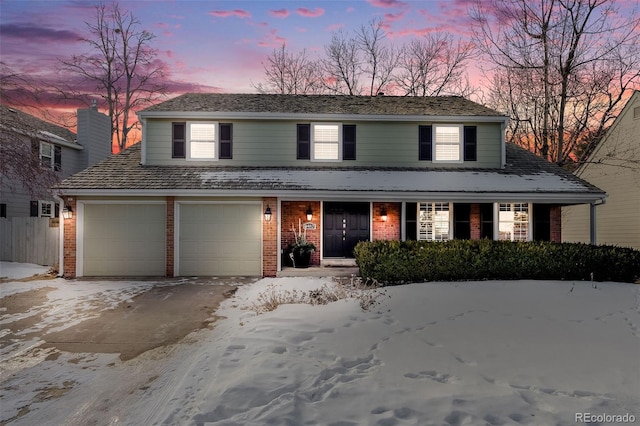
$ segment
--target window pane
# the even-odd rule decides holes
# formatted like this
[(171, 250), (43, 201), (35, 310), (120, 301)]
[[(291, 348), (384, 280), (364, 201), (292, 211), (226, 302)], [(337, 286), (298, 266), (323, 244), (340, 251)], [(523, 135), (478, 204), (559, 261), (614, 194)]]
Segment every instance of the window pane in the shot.
[(193, 141), (214, 141), (216, 134), (216, 125), (212, 123), (192, 123), (190, 126), (190, 139)]
[(528, 241), (529, 207), (528, 203), (500, 203), (499, 208), (499, 240), (524, 241)]
[(420, 210), (418, 220), (418, 240), (439, 241), (445, 241), (449, 239), (450, 231), (450, 212), (449, 203), (420, 203)]
[(453, 143), (458, 144), (460, 139), (459, 134), (459, 127), (442, 127), (438, 126), (436, 129), (436, 143)]
[(338, 142), (339, 140), (338, 134), (339, 126), (337, 125), (329, 125), (316, 124), (314, 127), (314, 142)]
[(457, 145), (448, 145), (436, 144), (436, 160), (441, 161), (458, 161), (460, 158), (459, 153), (460, 155), (459, 146)]
[(191, 150), (190, 154), (191, 158), (215, 158), (215, 146), (216, 146), (215, 142), (196, 142), (192, 141), (190, 145)]
[(316, 142), (314, 145), (314, 158), (318, 160), (339, 160), (339, 143), (320, 143)]

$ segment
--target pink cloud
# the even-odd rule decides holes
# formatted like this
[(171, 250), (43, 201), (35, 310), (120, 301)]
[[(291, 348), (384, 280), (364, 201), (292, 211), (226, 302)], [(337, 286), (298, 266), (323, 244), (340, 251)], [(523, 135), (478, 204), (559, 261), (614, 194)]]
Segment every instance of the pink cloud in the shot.
[(322, 16), (324, 13), (324, 9), (320, 8), (317, 8), (313, 10), (311, 10), (307, 8), (299, 8), (295, 11), (301, 16), (306, 17), (310, 17), (312, 18)]
[(289, 16), (290, 14), (290, 12), (286, 9), (281, 9), (277, 10), (270, 10), (269, 13), (272, 16), (278, 18), (285, 18)]
[(390, 38), (402, 37), (411, 36), (423, 36), (435, 32), (441, 31), (441, 28), (424, 28), (418, 29), (412, 28), (410, 29), (406, 29), (398, 31), (390, 31), (387, 33)]
[(373, 7), (384, 8), (389, 8), (406, 7), (407, 3), (397, 0), (367, 0), (369, 4), (373, 6)]
[(347, 13), (351, 13), (355, 11), (355, 8), (353, 7), (348, 7), (346, 10)]
[(385, 13), (384, 16), (384, 21), (391, 22), (395, 22), (400, 20), (403, 19), (406, 14), (406, 11), (401, 11), (401, 12), (393, 14), (394, 13)]
[(251, 14), (247, 11), (240, 9), (236, 9), (232, 10), (218, 10), (209, 12), (209, 14), (213, 15), (213, 16), (226, 18), (227, 17), (235, 16), (241, 18), (250, 18)]
[(261, 47), (279, 47), (286, 43), (287, 39), (278, 35), (277, 33), (277, 29), (272, 29), (267, 33), (266, 33), (262, 40), (258, 41), (257, 45)]

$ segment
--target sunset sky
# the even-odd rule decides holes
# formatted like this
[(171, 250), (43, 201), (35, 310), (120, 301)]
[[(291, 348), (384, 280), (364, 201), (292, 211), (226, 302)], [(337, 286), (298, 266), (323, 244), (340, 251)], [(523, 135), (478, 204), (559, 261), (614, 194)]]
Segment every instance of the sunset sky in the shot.
[[(444, 30), (463, 36), (468, 35), (470, 25), (467, 10), (473, 0), (428, 1), (369, 0), (365, 1), (195, 1), (191, 0), (151, 1), (140, 0), (136, 1), (120, 1), (121, 9), (130, 11), (142, 21), (142, 27), (157, 35), (152, 45), (159, 50), (159, 58), (166, 66), (171, 89), (175, 93), (190, 91), (254, 92), (253, 84), (264, 78), (262, 63), (271, 52), (285, 43), (293, 52), (305, 48), (312, 54), (322, 53), (324, 45), (330, 41), (332, 31), (340, 29), (349, 33), (374, 19), (382, 20), (390, 42), (402, 43), (410, 38), (438, 30)], [(77, 40), (87, 34), (84, 22), (94, 20), (96, 2), (82, 1), (51, 1), (1, 0), (0, 29), (2, 61), (14, 69), (45, 77), (56, 68), (58, 58), (85, 51), (87, 46)]]
[[(341, 29), (349, 34), (375, 19), (382, 21), (390, 43), (403, 44), (412, 39), (434, 31), (445, 31), (469, 40), (472, 23), (468, 12), (475, 0), (439, 0), (417, 1), (386, 0), (276, 1), (135, 0), (121, 0), (121, 10), (130, 11), (141, 21), (141, 27), (155, 34), (152, 46), (158, 50), (158, 58), (166, 72), (166, 83), (172, 96), (187, 92), (201, 91), (230, 92), (256, 92), (254, 86), (265, 78), (263, 65), (268, 55), (285, 43), (289, 50), (295, 52), (305, 49), (313, 56), (321, 56), (334, 31)], [(87, 52), (87, 46), (78, 39), (88, 36), (85, 22), (95, 22), (96, 2), (85, 0), (0, 0), (0, 52), (2, 62), (13, 69), (47, 82), (56, 71), (60, 58), (68, 58), (71, 54)], [(478, 68), (480, 58), (467, 66), (472, 85), (482, 87), (483, 81)], [(638, 8), (640, 0), (619, 0), (622, 15), (629, 8)]]

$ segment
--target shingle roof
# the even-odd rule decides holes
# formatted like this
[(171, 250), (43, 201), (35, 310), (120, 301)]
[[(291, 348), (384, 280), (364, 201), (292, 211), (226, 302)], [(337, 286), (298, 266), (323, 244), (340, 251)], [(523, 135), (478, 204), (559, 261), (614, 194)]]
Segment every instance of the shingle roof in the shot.
[(76, 143), (76, 134), (68, 129), (40, 119), (34, 116), (21, 111), (15, 108), (0, 104), (0, 122), (3, 127), (13, 129), (30, 134), (40, 132), (40, 136), (47, 136), (43, 132), (47, 132), (61, 138), (70, 143)]
[(140, 114), (162, 112), (221, 112), (254, 113), (323, 114), (373, 115), (404, 115), (505, 117), (501, 113), (464, 98), (456, 96), (422, 97), (372, 96), (314, 95), (243, 94), (188, 93), (166, 101), (143, 110)]
[(280, 167), (182, 166), (140, 166), (140, 143), (63, 181), (58, 187), (64, 194), (85, 193), (144, 193), (160, 195), (201, 194), (214, 194), (240, 195), (244, 194), (274, 195), (274, 191), (302, 195), (310, 191), (339, 194), (350, 193), (365, 195), (369, 193), (409, 196), (423, 194), (451, 193), (468, 194), (484, 194), (485, 198), (493, 194), (550, 194), (559, 202), (571, 203), (572, 199), (563, 197), (578, 196), (595, 200), (604, 196), (604, 192), (583, 180), (515, 145), (507, 144), (507, 166), (503, 169), (382, 168), (344, 167), (337, 168), (307, 167), (288, 168)]

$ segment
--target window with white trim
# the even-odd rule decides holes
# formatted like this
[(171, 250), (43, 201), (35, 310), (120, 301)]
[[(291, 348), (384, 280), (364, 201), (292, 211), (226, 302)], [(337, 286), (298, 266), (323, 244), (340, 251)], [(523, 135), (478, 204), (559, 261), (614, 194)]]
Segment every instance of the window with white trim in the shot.
[(49, 201), (39, 201), (40, 206), (39, 207), (39, 217), (53, 217), (55, 212), (54, 209), (54, 203)]
[(451, 203), (431, 202), (422, 202), (418, 204), (418, 226), (417, 240), (438, 241), (445, 241), (451, 239)]
[(434, 146), (434, 152), (433, 161), (438, 162), (462, 162), (462, 153), (463, 143), (462, 145), (463, 126), (456, 124), (438, 124), (433, 126), (434, 138), (433, 136)]
[(530, 208), (530, 203), (499, 203), (498, 212), (498, 239), (510, 241), (529, 241), (529, 236)]
[(40, 161), (42, 166), (47, 168), (54, 169), (54, 148), (53, 144), (45, 142), (40, 142)]
[(311, 149), (312, 155), (311, 161), (341, 161), (341, 150), (342, 139), (341, 124), (337, 123), (311, 123), (311, 141), (312, 145)]
[(187, 131), (188, 139), (188, 158), (192, 160), (217, 160), (217, 152), (218, 122), (189, 122)]

